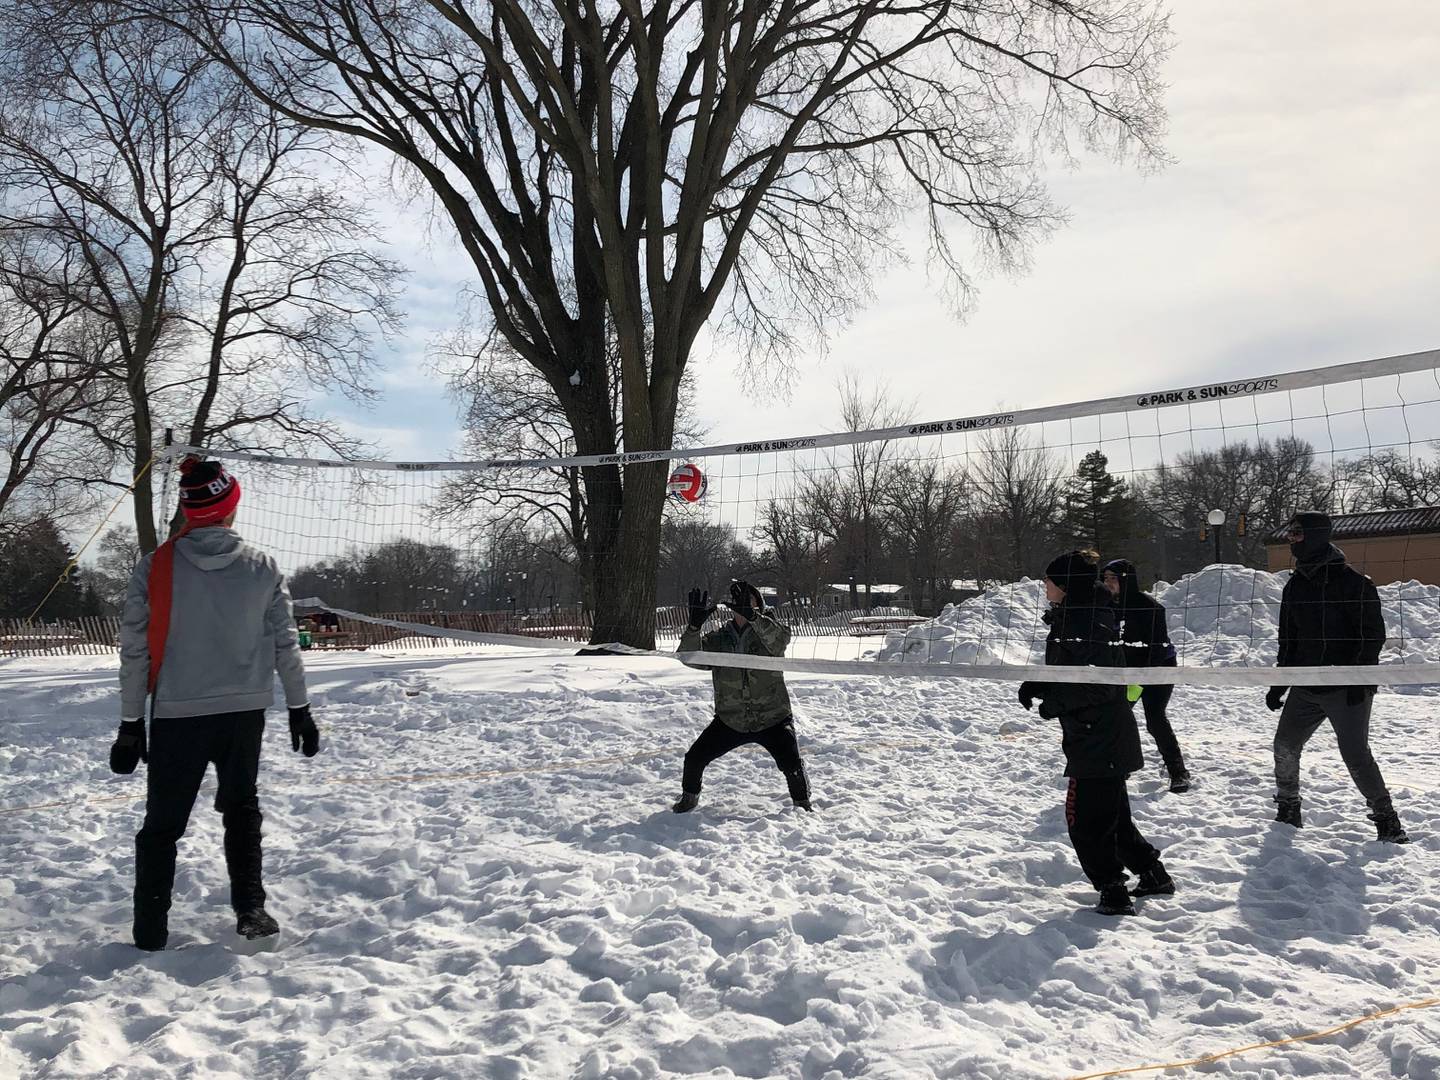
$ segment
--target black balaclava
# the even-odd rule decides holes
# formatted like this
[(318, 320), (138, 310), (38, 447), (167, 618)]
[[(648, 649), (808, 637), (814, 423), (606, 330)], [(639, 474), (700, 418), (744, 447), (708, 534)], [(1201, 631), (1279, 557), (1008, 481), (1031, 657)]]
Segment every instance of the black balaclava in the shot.
[(1298, 562), (1306, 562), (1315, 560), (1329, 551), (1332, 539), (1333, 525), (1328, 514), (1317, 511), (1297, 512), (1288, 523), (1290, 528), (1299, 528), (1303, 533), (1302, 540), (1289, 544), (1292, 554)]
[(1045, 576), (1065, 591), (1067, 603), (1093, 603), (1094, 592), (1098, 579), (1098, 572), (1095, 563), (1080, 551), (1072, 551), (1056, 557), (1046, 567)]
[(1140, 591), (1138, 585), (1138, 575), (1135, 567), (1130, 561), (1123, 559), (1116, 559), (1105, 564), (1101, 570), (1102, 575), (1106, 572), (1114, 573), (1120, 579), (1120, 591), (1116, 599), (1116, 603), (1123, 607), (1130, 605), (1136, 593)]

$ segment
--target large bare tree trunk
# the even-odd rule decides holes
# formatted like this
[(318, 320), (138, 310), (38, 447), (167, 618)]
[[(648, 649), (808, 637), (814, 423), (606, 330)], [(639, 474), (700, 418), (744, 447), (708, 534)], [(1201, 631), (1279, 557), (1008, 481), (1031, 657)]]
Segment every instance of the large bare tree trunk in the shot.
[(618, 642), (642, 648), (655, 648), (655, 587), (668, 462), (660, 461), (625, 466), (624, 504), (617, 516), (612, 545), (596, 553), (595, 614), (591, 641), (595, 644)]

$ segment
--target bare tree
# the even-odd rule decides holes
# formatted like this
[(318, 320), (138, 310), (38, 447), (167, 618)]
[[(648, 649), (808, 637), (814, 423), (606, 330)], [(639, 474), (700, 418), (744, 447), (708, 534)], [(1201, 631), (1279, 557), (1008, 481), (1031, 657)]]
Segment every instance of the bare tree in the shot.
[[(883, 501), (894, 471), (894, 443), (890, 440), (863, 441), (826, 454), (827, 468), (808, 477), (801, 495), (814, 527), (829, 539), (837, 559), (837, 568), (852, 578), (851, 603), (858, 607), (861, 588), (865, 594), (864, 607), (873, 606), (870, 586), (877, 583), (876, 574), (883, 552)], [(857, 432), (897, 426), (905, 421), (911, 406), (894, 402), (883, 385), (866, 390), (855, 373), (845, 373), (839, 385), (842, 424), (846, 430)]]
[(69, 287), (75, 272), (74, 251), (42, 251), (54, 261), (40, 266), (25, 239), (0, 232), (0, 455), (0, 517), (4, 517), (21, 491), (27, 496), (28, 514), (59, 518), (68, 496), (77, 492), (66, 480), (79, 453), (78, 437), (96, 414), (104, 412), (115, 389), (101, 375), (108, 346), (103, 324), (94, 318)]
[[(187, 30), (235, 71), (264, 102), (303, 123), (368, 141), (394, 155), (452, 224), (475, 269), (498, 333), (540, 374), (568, 419), (581, 454), (612, 456), (619, 448), (606, 343), (610, 327), (617, 337), (625, 449), (642, 452), (671, 446), (682, 378), (698, 336), (712, 319), (736, 337), (754, 366), (782, 364), (808, 332), (822, 337), (867, 298), (876, 259), (893, 251), (904, 210), (917, 209), (929, 220), (931, 249), (961, 295), (969, 285), (954, 228), (961, 227), (993, 261), (1019, 264), (1026, 241), (1058, 221), (1037, 181), (1036, 150), (1078, 138), (1089, 148), (1156, 159), (1163, 120), (1158, 69), (1168, 41), (1165, 17), (1149, 0), (1003, 1), (978, 5), (936, 0), (740, 0), (728, 6), (697, 0), (600, 5), (569, 0), (499, 0), (480, 8), (449, 0), (126, 0), (125, 5)], [(653, 643), (652, 589), (665, 490), (665, 463), (632, 459), (582, 469), (594, 546), (601, 555), (595, 639)]]
[(689, 588), (699, 585), (708, 590), (718, 601), (732, 580), (749, 575), (755, 564), (755, 554), (739, 539), (733, 527), (697, 517), (668, 515), (663, 525), (656, 588), (656, 602), (662, 604), (680, 604)]
[[(326, 162), (324, 138), (257, 106), (226, 71), (182, 37), (157, 25), (108, 20), (105, 9), (66, 7), (65, 22), (43, 25), (6, 3), (26, 47), (9, 53), (0, 82), (0, 234), (35, 251), (33, 289), (62, 290), (105, 329), (107, 351), (99, 369), (124, 395), (123, 416), (93, 413), (93, 436), (129, 459), (129, 475), (118, 487), (134, 486), (135, 525), (142, 548), (156, 544), (153, 476), (146, 469), (158, 445), (156, 416), (176, 418), (192, 442), (259, 449), (317, 442), (341, 451), (351, 444), (336, 426), (306, 413), (299, 390), (306, 384), (363, 395), (370, 327), (386, 331), (396, 317), (389, 298), (398, 269), (364, 249), (371, 236), (365, 215), (306, 170)], [(43, 270), (46, 264), (67, 269), (64, 278)]]
[(813, 601), (820, 597), (823, 577), (827, 568), (828, 546), (822, 547), (821, 533), (815, 526), (814, 514), (807, 509), (802, 493), (793, 491), (766, 501), (762, 506), (752, 536), (759, 549), (756, 559), (757, 567), (778, 581), (782, 602), (808, 597)]
[(1336, 488), (1337, 509), (1351, 513), (1440, 505), (1440, 460), (1420, 454), (1410, 453), (1389, 448), (1360, 458), (1338, 461), (1334, 464), (1332, 473)]
[[(465, 453), (479, 460), (524, 461), (565, 458), (577, 454), (577, 442), (569, 421), (541, 375), (502, 340), (492, 338), (476, 349), (461, 335), (448, 350), (449, 364), (460, 361), (451, 379), (451, 391), (465, 403)], [(543, 554), (573, 567), (584, 585), (585, 607), (593, 605), (596, 568), (603, 556), (592, 530), (587, 488), (578, 467), (557, 465), (521, 466), (475, 471), (447, 483), (436, 511), (443, 517), (466, 517), (474, 530), (484, 531), (494, 519), (519, 523), (528, 536), (550, 544)], [(704, 434), (694, 414), (692, 380), (682, 380), (676, 435), (682, 442), (698, 442)], [(624, 417), (620, 399), (619, 354), (612, 337), (610, 360), (611, 408), (622, 447), (624, 443)]]
[(1060, 495), (1065, 477), (1064, 467), (1045, 448), (1034, 444), (1020, 428), (1011, 427), (983, 433), (970, 473), (979, 512), (972, 527), (980, 543), (983, 564), (991, 574), (1011, 581), (1039, 572), (1060, 511)]
[(886, 534), (899, 556), (918, 614), (932, 614), (938, 611), (959, 571), (960, 561), (955, 546), (956, 533), (970, 499), (970, 486), (964, 470), (948, 466), (940, 456), (935, 455), (899, 464), (889, 473), (881, 498), (886, 522)]
[[(1171, 463), (1163, 463), (1137, 488), (1144, 511), (1157, 527), (1175, 538), (1195, 537), (1196, 543), (1173, 545), (1165, 570), (1168, 575), (1197, 569), (1213, 559), (1213, 547), (1197, 543), (1209, 509), (1225, 510), (1228, 524), (1221, 532), (1221, 558), (1253, 566), (1265, 566), (1264, 536), (1300, 509), (1329, 509), (1332, 482), (1315, 460), (1315, 449), (1305, 440), (1287, 436), (1273, 441), (1235, 442), (1215, 449), (1184, 452)], [(1247, 528), (1242, 537), (1235, 527), (1243, 514)]]

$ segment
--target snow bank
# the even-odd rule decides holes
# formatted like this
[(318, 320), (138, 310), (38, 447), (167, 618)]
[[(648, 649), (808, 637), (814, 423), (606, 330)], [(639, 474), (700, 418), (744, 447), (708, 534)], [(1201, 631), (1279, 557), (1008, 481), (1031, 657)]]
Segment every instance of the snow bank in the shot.
[[(1170, 635), (1182, 663), (1191, 666), (1270, 666), (1276, 662), (1278, 647), (1277, 627), (1281, 593), (1291, 571), (1274, 573), (1236, 565), (1212, 565), (1172, 583), (1157, 582), (1152, 594), (1166, 607)], [(976, 664), (1043, 662), (1045, 626), (1040, 617), (1045, 607), (1043, 582), (1027, 579), (995, 588), (958, 605), (949, 605), (937, 618), (889, 636), (879, 655), (881, 660)], [(1388, 635), (1381, 663), (1413, 663), (1440, 660), (1440, 587), (1408, 580), (1378, 587)]]

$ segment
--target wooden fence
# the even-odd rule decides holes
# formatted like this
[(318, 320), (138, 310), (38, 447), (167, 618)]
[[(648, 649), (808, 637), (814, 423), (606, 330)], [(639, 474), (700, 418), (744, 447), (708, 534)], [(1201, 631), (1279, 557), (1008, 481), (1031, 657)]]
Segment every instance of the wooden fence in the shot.
[(0, 619), (0, 656), (104, 655), (118, 650), (120, 619), (96, 616), (54, 621), (35, 621)]

